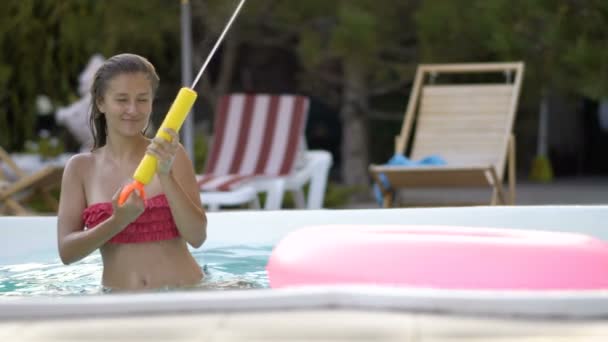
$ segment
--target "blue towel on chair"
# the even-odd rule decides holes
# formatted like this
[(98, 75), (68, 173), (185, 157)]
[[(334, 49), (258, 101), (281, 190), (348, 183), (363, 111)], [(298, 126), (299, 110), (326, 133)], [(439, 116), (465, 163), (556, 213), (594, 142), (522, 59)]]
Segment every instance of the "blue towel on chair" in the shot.
[[(403, 155), (396, 154), (388, 161), (386, 165), (411, 166), (413, 167), (418, 166), (445, 165), (446, 163), (444, 159), (437, 155), (431, 155), (417, 161), (414, 161), (408, 158)], [(376, 183), (374, 186), (374, 194), (379, 205), (382, 206), (383, 202), (383, 198), (382, 193), (379, 186)], [(390, 184), (388, 180), (384, 174), (378, 174), (380, 180), (386, 188), (390, 188)]]

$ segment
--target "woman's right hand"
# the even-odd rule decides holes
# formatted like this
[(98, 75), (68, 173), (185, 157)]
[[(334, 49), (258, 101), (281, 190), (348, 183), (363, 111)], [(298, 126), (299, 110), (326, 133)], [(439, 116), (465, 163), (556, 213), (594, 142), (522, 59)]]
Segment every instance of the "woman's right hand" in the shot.
[(123, 187), (120, 187), (117, 191), (112, 198), (113, 214), (114, 217), (117, 221), (127, 225), (132, 222), (136, 220), (143, 212), (145, 208), (145, 203), (136, 190), (130, 193), (126, 201), (121, 205), (118, 204), (118, 199)]

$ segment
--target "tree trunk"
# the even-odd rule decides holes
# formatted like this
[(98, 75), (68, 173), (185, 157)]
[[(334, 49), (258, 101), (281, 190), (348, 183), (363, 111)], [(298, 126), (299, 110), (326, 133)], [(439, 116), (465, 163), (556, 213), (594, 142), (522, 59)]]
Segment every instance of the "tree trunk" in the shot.
[(369, 187), (368, 166), (368, 142), (367, 121), (364, 111), (367, 106), (367, 92), (362, 68), (355, 63), (351, 64), (345, 62), (344, 69), (344, 83), (342, 105), (340, 112), (340, 116), (342, 121), (342, 138), (341, 147), (342, 161), (341, 165), (342, 177), (344, 184), (351, 186), (357, 185), (365, 187)]
[(548, 157), (548, 144), (549, 140), (548, 136), (549, 118), (549, 106), (550, 94), (548, 89), (544, 88), (542, 91), (539, 116), (538, 131), (537, 152), (537, 156), (544, 157)]

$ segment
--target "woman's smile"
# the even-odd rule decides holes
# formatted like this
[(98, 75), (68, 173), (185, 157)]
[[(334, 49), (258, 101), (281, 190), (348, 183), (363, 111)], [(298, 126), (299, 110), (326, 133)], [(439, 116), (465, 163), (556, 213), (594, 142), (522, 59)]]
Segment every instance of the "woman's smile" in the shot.
[(139, 122), (143, 120), (143, 117), (121, 117), (121, 120), (127, 122)]

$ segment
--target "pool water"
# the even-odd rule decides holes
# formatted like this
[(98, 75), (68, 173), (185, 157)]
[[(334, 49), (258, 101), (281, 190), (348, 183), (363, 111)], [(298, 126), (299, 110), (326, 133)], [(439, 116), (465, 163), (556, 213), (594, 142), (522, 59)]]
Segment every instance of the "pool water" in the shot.
[[(37, 263), (32, 262), (9, 265), (0, 265), (0, 297), (17, 296), (61, 296), (95, 294), (104, 293), (101, 286), (102, 264), (100, 253), (96, 252), (79, 262), (68, 266), (62, 264), (57, 255), (42, 256)], [(194, 289), (209, 290), (224, 290), (235, 289), (268, 288), (268, 278), (265, 268), (273, 246), (266, 246), (240, 245), (238, 246), (225, 246), (194, 251), (193, 255), (204, 271), (206, 276), (202, 283)]]

